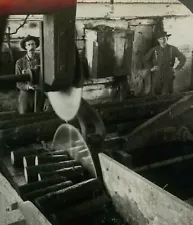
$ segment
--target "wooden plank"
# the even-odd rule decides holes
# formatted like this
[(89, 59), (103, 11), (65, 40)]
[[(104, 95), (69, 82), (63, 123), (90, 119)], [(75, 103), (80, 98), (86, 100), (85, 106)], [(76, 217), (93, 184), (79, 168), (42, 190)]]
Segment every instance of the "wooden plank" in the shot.
[(151, 135), (147, 136), (147, 134), (152, 133), (152, 131), (158, 130), (165, 127), (177, 127), (183, 125), (180, 123), (182, 122), (177, 120), (178, 117), (187, 111), (192, 107), (193, 103), (193, 95), (188, 95), (190, 96), (186, 96), (162, 112), (152, 118), (148, 120), (140, 126), (133, 130), (133, 132), (128, 135), (123, 136), (127, 140), (128, 144), (128, 151), (130, 151), (138, 148), (143, 147), (148, 143), (147, 139), (151, 139), (150, 136)]
[(0, 224), (5, 225), (6, 223), (6, 202), (5, 197), (0, 191)]
[(23, 215), (19, 209), (14, 210), (9, 212), (7, 212), (6, 219), (6, 224), (9, 225), (26, 225), (26, 221)]
[[(52, 225), (32, 203), (28, 201), (24, 202), (13, 188), (5, 177), (0, 173), (0, 224), (3, 225), (8, 225), (8, 224), (3, 222), (7, 221), (3, 217), (3, 215), (7, 216), (8, 215), (6, 212), (10, 213), (15, 214), (14, 218), (18, 217), (18, 221), (15, 222), (19, 222), (19, 217), (20, 219), (20, 223), (15, 223), (13, 224), (40, 225)], [(24, 217), (26, 221), (26, 223), (24, 223), (24, 222)], [(21, 213), (17, 212), (21, 210)], [(5, 207), (4, 209), (3, 211), (3, 207)]]
[(18, 204), (21, 202), (22, 202), (22, 200), (15, 190), (12, 187), (6, 178), (0, 173), (0, 194), (2, 194), (4, 196), (7, 203), (8, 210), (11, 210), (9, 211), (16, 209)]
[(18, 206), (22, 201), (22, 200), (15, 190), (13, 188), (5, 177), (0, 173), (0, 224), (3, 225), (25, 225), (25, 220), (23, 216), (19, 210), (18, 211)]
[(26, 220), (26, 225), (52, 225), (46, 218), (34, 205), (34, 204), (29, 201), (25, 201), (27, 202), (24, 202), (20, 204), (19, 203), (19, 207), (24, 216)]
[(142, 177), (131, 170), (120, 164), (109, 157), (102, 153), (98, 155), (100, 160), (103, 176), (104, 182), (107, 189), (117, 210), (124, 218), (130, 225), (170, 225), (193, 225), (193, 207), (182, 201), (161, 188)]

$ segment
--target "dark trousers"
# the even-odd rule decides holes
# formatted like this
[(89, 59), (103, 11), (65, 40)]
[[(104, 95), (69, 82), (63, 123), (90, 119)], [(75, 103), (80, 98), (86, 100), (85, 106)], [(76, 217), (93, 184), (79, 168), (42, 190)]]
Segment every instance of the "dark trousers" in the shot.
[(34, 111), (34, 91), (30, 91), (32, 90), (28, 91), (20, 91), (18, 101), (18, 110), (20, 114), (22, 114), (29, 113)]
[(168, 71), (164, 73), (163, 76), (160, 76), (160, 74), (155, 72), (153, 73), (152, 74), (152, 88), (151, 88), (153, 96), (154, 95), (161, 95), (172, 94), (173, 92), (173, 83), (175, 78), (174, 73)]
[[(23, 114), (30, 113), (34, 112), (34, 105), (35, 95), (35, 91), (31, 90), (27, 91), (20, 91), (18, 101), (18, 108), (19, 114)], [(41, 95), (38, 91), (36, 92), (37, 96), (36, 108), (37, 112), (44, 111), (53, 111), (52, 107), (48, 99), (44, 97), (42, 98), (41, 99)]]

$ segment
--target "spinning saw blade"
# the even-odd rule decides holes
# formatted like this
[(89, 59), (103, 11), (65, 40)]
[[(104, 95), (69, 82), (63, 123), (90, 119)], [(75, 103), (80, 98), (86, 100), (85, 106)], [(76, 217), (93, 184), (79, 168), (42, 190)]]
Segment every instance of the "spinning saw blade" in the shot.
[(64, 150), (68, 152), (68, 153), (71, 157), (72, 158), (76, 160), (90, 173), (92, 177), (97, 177), (96, 169), (93, 160), (91, 153), (84, 139), (80, 133), (76, 128), (69, 124), (62, 124), (56, 131), (53, 140), (52, 145), (52, 149), (57, 150)]
[(48, 92), (47, 94), (51, 104), (55, 112), (62, 120), (67, 121), (68, 121), (74, 118), (76, 115), (79, 109), (82, 95), (82, 88), (78, 88), (72, 87), (66, 91)]

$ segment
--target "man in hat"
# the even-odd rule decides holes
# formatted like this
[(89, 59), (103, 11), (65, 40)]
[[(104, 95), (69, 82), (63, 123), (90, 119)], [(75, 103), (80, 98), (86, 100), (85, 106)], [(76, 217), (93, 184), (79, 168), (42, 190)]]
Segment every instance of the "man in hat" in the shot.
[[(169, 94), (173, 92), (173, 82), (175, 78), (175, 73), (183, 68), (184, 65), (186, 61), (186, 57), (179, 51), (177, 47), (170, 45), (167, 43), (168, 39), (168, 37), (172, 35), (162, 31), (157, 34), (157, 40), (160, 44), (149, 50), (149, 51), (145, 56), (144, 62), (145, 62), (146, 67), (149, 68), (152, 76), (152, 94), (160, 95), (161, 94)], [(174, 67), (175, 61), (176, 57), (177, 58), (179, 62), (177, 66)]]
[[(29, 35), (23, 39), (20, 43), (21, 48), (27, 51), (26, 55), (18, 60), (17, 60), (15, 68), (15, 74), (25, 74), (26, 70), (29, 69), (37, 69), (40, 65), (40, 59), (39, 54), (35, 52), (36, 48), (40, 45), (39, 38)], [(20, 114), (23, 114), (29, 112), (33, 112), (34, 98), (34, 87), (30, 86), (29, 82), (18, 82), (16, 87), (20, 90), (18, 102), (19, 102), (19, 106), (18, 109)]]

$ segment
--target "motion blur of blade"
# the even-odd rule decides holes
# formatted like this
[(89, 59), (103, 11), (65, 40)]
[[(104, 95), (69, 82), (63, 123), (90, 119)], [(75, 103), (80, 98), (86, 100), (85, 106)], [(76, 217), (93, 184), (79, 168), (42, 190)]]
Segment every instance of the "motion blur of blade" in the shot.
[(76, 0), (37, 0), (33, 1), (25, 0), (0, 0), (0, 13), (1, 15), (4, 14), (28, 14), (28, 13), (35, 14), (47, 13), (52, 12), (56, 10), (60, 10), (61, 8), (68, 7), (74, 5), (76, 5)]
[(80, 88), (76, 88), (72, 87), (67, 90), (68, 91), (62, 92), (64, 91), (52, 92), (48, 92), (48, 96), (52, 106), (55, 112), (61, 119), (65, 121), (69, 121), (73, 119), (76, 115), (79, 109), (81, 103), (82, 89)]
[(62, 124), (56, 131), (53, 140), (52, 145), (52, 149), (57, 150), (64, 150), (68, 152), (72, 159), (76, 160), (81, 163), (83, 167), (88, 170), (92, 177), (97, 177), (98, 172), (95, 167), (95, 166), (90, 150), (80, 132), (76, 128), (69, 124)]

